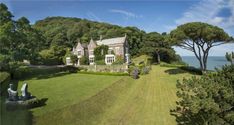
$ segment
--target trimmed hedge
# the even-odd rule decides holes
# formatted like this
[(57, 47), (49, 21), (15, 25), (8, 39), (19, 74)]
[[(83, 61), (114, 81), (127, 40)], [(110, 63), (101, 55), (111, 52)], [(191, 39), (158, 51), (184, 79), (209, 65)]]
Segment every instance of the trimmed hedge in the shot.
[(36, 68), (25, 66), (20, 66), (19, 68), (15, 69), (16, 70), (12, 73), (13, 75), (13, 79), (22, 79), (29, 78), (34, 76), (43, 75), (52, 74), (62, 72), (68, 72), (72, 73), (77, 72), (78, 68), (71, 66), (60, 67), (56, 67), (40, 68)]
[(10, 74), (6, 72), (0, 72), (0, 94), (2, 94), (2, 92), (7, 91), (5, 90), (9, 87), (8, 86), (10, 79)]
[(110, 72), (90, 72), (84, 71), (80, 71), (77, 73), (85, 74), (89, 74), (100, 75), (104, 75), (117, 76), (129, 76), (129, 74), (128, 73), (124, 73)]

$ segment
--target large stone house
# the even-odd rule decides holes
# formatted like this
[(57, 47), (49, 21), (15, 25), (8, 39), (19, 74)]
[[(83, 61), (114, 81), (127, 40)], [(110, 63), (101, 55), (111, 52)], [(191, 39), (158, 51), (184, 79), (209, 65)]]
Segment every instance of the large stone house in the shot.
[[(122, 57), (125, 63), (129, 63), (130, 60), (129, 55), (129, 46), (125, 35), (124, 37), (120, 37), (107, 39), (102, 39), (102, 37), (100, 37), (100, 39), (96, 41), (95, 42), (92, 38), (87, 46), (87, 44), (82, 44), (79, 42), (78, 42), (76, 47), (73, 48), (72, 53), (75, 55), (77, 55), (78, 59), (77, 65), (80, 65), (80, 60), (82, 56), (87, 56), (89, 59), (89, 64), (91, 65), (95, 64), (95, 60), (94, 49), (98, 46), (102, 45), (106, 45), (109, 47), (108, 54), (105, 55), (105, 63), (107, 64), (111, 64), (116, 60), (116, 56), (118, 56)], [(110, 53), (113, 52), (114, 52), (114, 54)]]

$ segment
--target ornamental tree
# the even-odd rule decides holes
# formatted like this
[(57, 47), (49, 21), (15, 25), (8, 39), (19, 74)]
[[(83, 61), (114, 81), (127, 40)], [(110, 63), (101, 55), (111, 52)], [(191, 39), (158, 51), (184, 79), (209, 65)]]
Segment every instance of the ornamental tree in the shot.
[(176, 44), (182, 48), (190, 51), (194, 53), (200, 64), (200, 69), (203, 71), (207, 70), (207, 60), (209, 53), (210, 49), (214, 47), (231, 41), (231, 37), (222, 29), (216, 26), (211, 25), (206, 23), (198, 22), (190, 22), (192, 23), (188, 23), (178, 26), (175, 30), (171, 31), (170, 35), (173, 41), (177, 43)]

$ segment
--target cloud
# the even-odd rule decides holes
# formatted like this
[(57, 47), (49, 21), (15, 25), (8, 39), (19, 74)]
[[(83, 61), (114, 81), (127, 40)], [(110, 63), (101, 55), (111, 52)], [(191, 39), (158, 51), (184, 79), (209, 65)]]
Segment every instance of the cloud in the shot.
[[(199, 21), (209, 23), (214, 25), (219, 26), (232, 33), (233, 33), (234, 33), (233, 28), (234, 30), (234, 0), (202, 0), (197, 4), (195, 5), (190, 7), (183, 15), (183, 16), (175, 21), (176, 25), (185, 24), (183, 23)], [(223, 15), (223, 16), (219, 14), (224, 8), (226, 11), (230, 11), (230, 15), (226, 16)]]
[(91, 20), (94, 20), (100, 22), (102, 21), (99, 17), (92, 12), (88, 12), (87, 15)]
[(138, 18), (142, 18), (143, 16), (142, 15), (138, 15), (134, 13), (124, 10), (116, 9), (112, 9), (109, 11), (113, 13), (117, 13), (127, 16), (125, 17)]

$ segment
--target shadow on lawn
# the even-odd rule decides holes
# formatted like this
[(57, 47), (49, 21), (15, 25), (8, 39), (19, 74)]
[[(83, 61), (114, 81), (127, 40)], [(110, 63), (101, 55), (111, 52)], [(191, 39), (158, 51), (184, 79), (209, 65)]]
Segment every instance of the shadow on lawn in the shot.
[(70, 74), (72, 73), (67, 72), (63, 72), (61, 73), (50, 74), (48, 75), (49, 74), (45, 75), (41, 75), (32, 77), (32, 78), (39, 79), (46, 79), (50, 78), (59, 77)]
[(5, 103), (6, 97), (1, 96), (0, 99), (1, 102), (0, 107), (1, 108), (0, 113), (1, 114), (0, 123), (3, 125), (32, 125), (33, 123), (33, 116), (32, 111), (28, 110), (30, 109), (21, 108), (17, 108), (13, 110), (8, 110), (6, 105)]
[(188, 72), (181, 69), (177, 68), (175, 69), (171, 69), (165, 70), (165, 72), (171, 75), (173, 74), (173, 75), (177, 74), (181, 74), (186, 73)]
[(59, 77), (66, 75), (71, 74), (70, 72), (60, 72), (60, 73), (46, 74), (42, 74), (35, 76), (35, 75), (25, 78), (19, 79), (22, 80), (36, 79), (45, 79)]
[(188, 67), (184, 66), (186, 67), (180, 67), (171, 69), (165, 70), (165, 73), (167, 73), (171, 75), (173, 75), (187, 73), (194, 75), (202, 75), (202, 73), (199, 69), (192, 67)]

